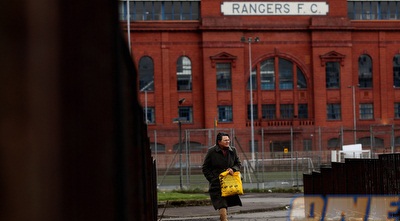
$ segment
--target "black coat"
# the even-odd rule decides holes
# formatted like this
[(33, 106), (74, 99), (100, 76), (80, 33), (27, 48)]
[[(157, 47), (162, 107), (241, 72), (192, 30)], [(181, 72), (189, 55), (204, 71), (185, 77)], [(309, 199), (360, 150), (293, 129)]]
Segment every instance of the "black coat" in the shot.
[(209, 182), (209, 192), (212, 203), (215, 209), (226, 208), (233, 206), (242, 206), (242, 203), (238, 195), (226, 197), (221, 197), (221, 188), (219, 178), (219, 174), (225, 171), (229, 168), (231, 168), (235, 171), (240, 171), (241, 163), (236, 151), (236, 148), (230, 146), (227, 156), (224, 156), (222, 150), (217, 144), (209, 148), (204, 160), (202, 167), (202, 171), (204, 175)]

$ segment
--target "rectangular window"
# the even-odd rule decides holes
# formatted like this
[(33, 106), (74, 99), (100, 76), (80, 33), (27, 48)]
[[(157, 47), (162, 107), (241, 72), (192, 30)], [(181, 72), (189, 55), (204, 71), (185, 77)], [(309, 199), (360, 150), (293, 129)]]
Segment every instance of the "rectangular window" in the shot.
[(373, 104), (360, 104), (360, 111), (359, 109), (360, 113), (360, 119), (373, 119)]
[(180, 91), (188, 91), (192, 90), (192, 77), (191, 66), (191, 62), (189, 58), (185, 56), (183, 56), (179, 58), (177, 62), (177, 90)]
[(265, 119), (276, 119), (276, 108), (275, 104), (263, 104), (262, 107), (262, 118)]
[(154, 3), (150, 2), (145, 1), (144, 3), (145, 7), (144, 9), (145, 11), (143, 13), (144, 19), (142, 20), (154, 20), (154, 11), (153, 4)]
[(394, 106), (394, 116), (397, 120), (398, 119), (400, 118), (400, 103), (395, 103)]
[[(256, 104), (253, 104), (253, 120), (259, 119), (258, 118), (258, 112), (257, 108), (258, 109)], [(247, 105), (248, 120), (251, 120), (251, 108), (250, 110), (251, 105)]]
[(279, 59), (279, 88), (283, 90), (289, 90), (293, 89), (293, 63), (287, 60), (283, 59)]
[(163, 7), (164, 5), (163, 11), (164, 9), (164, 15), (163, 20), (173, 20), (173, 2), (164, 2)]
[[(193, 1), (129, 1), (130, 20), (140, 21), (151, 20), (159, 20), (157, 21), (166, 20), (199, 20), (199, 11), (200, 1), (193, 0)], [(127, 7), (128, 1), (119, 1), (119, 6), (120, 20), (127, 20)]]
[(353, 4), (349, 2), (348, 3), (348, 8), (347, 6), (348, 11), (347, 14), (348, 12), (348, 17), (350, 20), (354, 20), (355, 19), (355, 15), (354, 4)]
[(308, 117), (308, 105), (306, 104), (298, 104), (298, 118), (301, 119), (307, 119)]
[(327, 119), (330, 120), (340, 120), (341, 118), (341, 105), (339, 104), (327, 104)]
[(183, 118), (187, 120), (186, 121), (181, 123), (191, 123), (193, 122), (193, 118), (192, 107), (190, 106), (182, 106), (184, 107), (179, 107), (178, 110), (179, 113), (178, 114), (179, 118)]
[(385, 20), (388, 20), (389, 19), (389, 15), (388, 2), (380, 2), (380, 8), (379, 12), (381, 13), (378, 14), (378, 18)]
[(400, 1), (378, 1), (372, 0), (374, 1), (368, 0), (363, 1), (361, 0), (348, 0), (348, 15), (349, 19), (354, 20), (400, 20)]
[[(147, 107), (146, 109), (146, 107), (143, 109), (144, 113), (144, 119), (148, 118), (147, 119), (147, 122), (146, 123), (154, 124), (155, 122), (155, 111), (154, 107)], [(146, 111), (147, 108), (147, 113)]]
[(360, 89), (361, 88), (371, 88), (373, 87), (373, 83), (372, 64), (372, 60), (370, 56), (364, 54), (360, 56), (358, 61), (359, 75), (358, 81)]
[(181, 6), (180, 2), (173, 2), (172, 14), (173, 14), (172, 20), (181, 20)]
[(216, 66), (216, 72), (217, 84), (217, 90), (231, 90), (231, 64), (229, 63), (217, 63)]
[(327, 61), (325, 70), (326, 72), (326, 88), (339, 88), (340, 86), (340, 66), (339, 62), (328, 62)]
[(294, 110), (293, 105), (294, 104), (281, 104), (280, 107), (281, 119), (292, 119), (293, 117)]
[(355, 15), (354, 19), (357, 20), (361, 20), (362, 18), (362, 3), (360, 2), (352, 2), (354, 5), (354, 9), (353, 7), (355, 14)]
[(392, 20), (399, 19), (400, 8), (400, 4), (399, 2), (395, 2), (391, 1), (393, 2), (389, 2), (389, 12), (388, 10), (389, 14), (388, 17), (389, 17), (388, 19)]
[(191, 20), (192, 15), (191, 12), (192, 11), (191, 8), (191, 2), (182, 2), (182, 15), (181, 20)]
[(191, 6), (191, 12), (190, 10), (191, 15), (191, 19), (189, 20), (199, 20), (199, 6), (198, 2), (190, 2)]
[(183, 74), (181, 75), (177, 75), (177, 87), (178, 91), (191, 91), (192, 89), (192, 77), (191, 75), (187, 75)]
[(233, 117), (232, 106), (218, 106), (218, 122), (231, 122), (233, 121)]
[(393, 73), (394, 87), (400, 87), (400, 56), (398, 53), (393, 59)]

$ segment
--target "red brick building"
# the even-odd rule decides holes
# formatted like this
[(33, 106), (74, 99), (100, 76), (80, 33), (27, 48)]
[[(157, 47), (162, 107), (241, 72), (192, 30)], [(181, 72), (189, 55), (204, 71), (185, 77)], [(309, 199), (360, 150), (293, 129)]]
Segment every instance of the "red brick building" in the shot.
[[(245, 149), (250, 148), (251, 133), (252, 127), (256, 146), (276, 143), (275, 150), (269, 146), (269, 151), (281, 150), (289, 146), (298, 151), (311, 150), (326, 150), (355, 142), (362, 143), (367, 147), (391, 148), (394, 152), (400, 141), (396, 126), (400, 124), (400, 1), (363, 1), (349, 0), (303, 1), (244, 1), (203, 0), (199, 1), (121, 1), (120, 13), (123, 27), (130, 33), (128, 41), (132, 50), (132, 56), (140, 72), (139, 81), (140, 99), (145, 110), (151, 139), (169, 152), (178, 141), (178, 127), (174, 119), (186, 120), (182, 124), (182, 130), (234, 128), (236, 135), (241, 138)], [(190, 142), (206, 146), (206, 142), (193, 136)], [(152, 136), (153, 131), (162, 131), (156, 140)], [(250, 67), (252, 71), (252, 94), (250, 94)], [(126, 21), (128, 10), (130, 22), (128, 28)]]

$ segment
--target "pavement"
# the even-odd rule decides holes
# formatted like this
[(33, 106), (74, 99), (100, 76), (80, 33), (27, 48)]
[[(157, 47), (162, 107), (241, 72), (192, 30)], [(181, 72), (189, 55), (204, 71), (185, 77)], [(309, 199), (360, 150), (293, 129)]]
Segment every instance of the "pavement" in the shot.
[[(235, 216), (235, 214), (251, 213), (255, 213), (272, 211), (283, 210), (287, 210), (290, 204), (292, 199), (300, 194), (288, 193), (246, 193), (240, 196), (243, 206), (237, 206), (228, 208), (228, 216)], [(170, 204), (164, 205), (160, 205), (158, 211), (158, 221), (191, 221), (214, 220), (219, 220), (219, 216), (218, 211), (214, 210), (213, 206), (209, 202), (204, 205), (198, 205), (192, 206), (188, 205), (184, 206), (174, 206)]]

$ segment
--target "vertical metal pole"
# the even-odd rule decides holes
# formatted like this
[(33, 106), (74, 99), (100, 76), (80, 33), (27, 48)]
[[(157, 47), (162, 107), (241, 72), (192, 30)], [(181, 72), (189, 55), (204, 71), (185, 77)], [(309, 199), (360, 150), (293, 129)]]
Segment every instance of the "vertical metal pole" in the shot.
[(374, 137), (373, 133), (372, 124), (370, 127), (370, 150), (372, 157), (374, 157), (373, 150), (373, 146), (374, 139), (373, 135)]
[(185, 143), (186, 159), (186, 183), (188, 188), (190, 183), (189, 181), (190, 179), (190, 165), (191, 167), (190, 160), (190, 138), (189, 134), (190, 134), (188, 130), (185, 130)]
[(130, 2), (131, 1), (127, 0), (127, 37), (129, 50), (131, 53), (131, 47), (130, 32)]
[(214, 137), (218, 136), (217, 135), (217, 119), (215, 116), (214, 121)]
[(319, 135), (318, 137), (319, 141), (318, 139), (319, 145), (320, 157), (319, 161), (320, 159), (319, 165), (323, 164), (322, 163), (322, 145), (321, 132), (321, 128), (319, 125), (318, 135)]
[(180, 187), (181, 191), (183, 188), (182, 181), (183, 183), (182, 177), (183, 173), (182, 162), (182, 143), (181, 134), (182, 136), (181, 131), (181, 122), (179, 119), (178, 123), (179, 127), (179, 156), (180, 172)]
[(261, 128), (261, 139), (262, 155), (262, 181), (264, 184), (264, 176), (265, 168), (264, 170), (265, 165), (264, 164), (265, 157), (264, 153), (265, 153), (264, 147), (265, 149), (264, 138), (264, 130), (265, 129)]
[(299, 187), (299, 180), (298, 175), (299, 170), (298, 166), (299, 168), (298, 161), (298, 153), (296, 150), (296, 189), (300, 188)]
[(148, 101), (147, 94), (147, 90), (145, 90), (145, 124), (148, 124)]
[(394, 153), (395, 139), (394, 128), (394, 124), (392, 124), (391, 139), (391, 153)]
[(341, 128), (340, 132), (341, 140), (341, 145), (340, 149), (342, 149), (344, 144), (344, 129), (342, 125)]
[[(211, 146), (213, 143), (211, 130), (209, 129), (207, 129), (208, 134), (207, 132), (208, 136), (208, 146)], [(215, 134), (215, 138), (216, 140), (216, 136)]]
[(293, 184), (293, 178), (294, 180), (293, 173), (293, 127), (291, 127), (290, 130), (291, 147), (291, 178)]
[[(158, 177), (158, 155), (157, 150), (158, 152), (157, 139), (157, 132), (158, 131), (154, 130), (154, 140), (155, 152), (155, 156), (156, 172), (156, 177)], [(158, 181), (158, 178), (157, 179)]]
[(356, 122), (356, 116), (355, 99), (355, 87), (356, 86), (352, 85), (352, 93), (353, 109), (353, 130), (354, 140), (354, 144), (358, 143), (357, 142), (357, 137), (356, 132), (357, 134), (356, 129), (357, 131)]
[(250, 85), (249, 90), (250, 88), (250, 114), (251, 120), (250, 118), (251, 126), (251, 144), (252, 158), (252, 162), (254, 162), (255, 158), (254, 138), (254, 121), (253, 116), (254, 118), (253, 107), (253, 90), (252, 83), (253, 85), (252, 78), (252, 65), (251, 58), (252, 60), (251, 51), (251, 45), (252, 39), (250, 36), (248, 39), (249, 57), (249, 66), (250, 82), (249, 80)]

